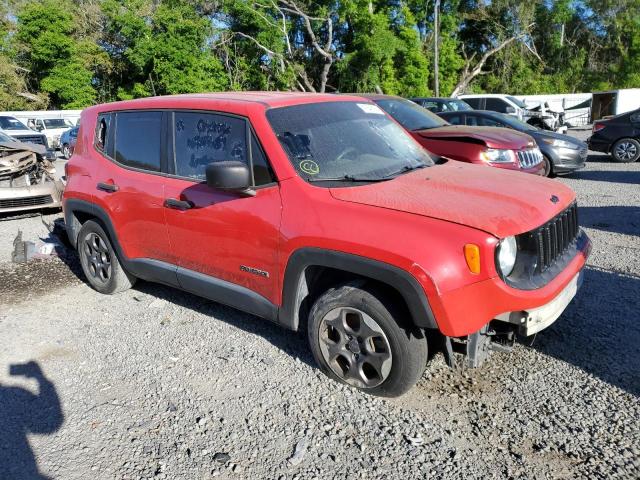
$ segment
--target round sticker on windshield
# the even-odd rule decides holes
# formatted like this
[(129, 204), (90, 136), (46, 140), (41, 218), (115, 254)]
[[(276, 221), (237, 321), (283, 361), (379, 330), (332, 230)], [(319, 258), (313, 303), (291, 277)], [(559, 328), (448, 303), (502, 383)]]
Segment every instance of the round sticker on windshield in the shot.
[(299, 166), (301, 170), (305, 173), (309, 175), (315, 175), (319, 173), (319, 167), (317, 163), (312, 160), (303, 160), (305, 161), (300, 162)]

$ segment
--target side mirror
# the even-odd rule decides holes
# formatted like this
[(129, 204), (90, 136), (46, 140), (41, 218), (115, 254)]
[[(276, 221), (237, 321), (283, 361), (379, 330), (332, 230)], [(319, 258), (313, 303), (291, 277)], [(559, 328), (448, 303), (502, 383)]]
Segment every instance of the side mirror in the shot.
[(227, 191), (232, 191), (242, 193), (250, 196), (254, 196), (255, 192), (251, 187), (251, 177), (249, 169), (245, 163), (238, 161), (221, 161), (208, 164), (205, 171), (207, 185), (212, 188)]
[(505, 112), (508, 114), (512, 114), (516, 113), (516, 109), (515, 108), (511, 106), (507, 106)]

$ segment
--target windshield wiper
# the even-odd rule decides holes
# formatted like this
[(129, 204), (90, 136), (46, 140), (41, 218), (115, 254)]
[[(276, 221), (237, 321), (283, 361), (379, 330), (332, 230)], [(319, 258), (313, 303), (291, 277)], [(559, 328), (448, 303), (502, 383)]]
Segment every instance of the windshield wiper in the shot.
[(396, 171), (389, 174), (383, 176), (381, 179), (391, 179), (402, 174), (418, 169), (421, 169), (427, 167), (428, 165), (423, 163), (415, 166), (412, 166), (406, 165), (400, 169)]
[(307, 181), (311, 183), (320, 182), (328, 182), (332, 181), (339, 182), (355, 182), (353, 183), (362, 182), (378, 182), (392, 179), (391, 178), (383, 177), (366, 178), (362, 177), (356, 177), (348, 174), (340, 177), (327, 177), (307, 178)]

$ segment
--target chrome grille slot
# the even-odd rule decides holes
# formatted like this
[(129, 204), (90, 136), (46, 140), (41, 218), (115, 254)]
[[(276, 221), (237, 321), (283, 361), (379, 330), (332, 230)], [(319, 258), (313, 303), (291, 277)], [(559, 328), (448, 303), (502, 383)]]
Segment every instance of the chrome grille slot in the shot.
[(529, 149), (517, 151), (517, 154), (520, 165), (524, 168), (530, 168), (542, 162), (542, 156), (541, 152), (537, 149)]

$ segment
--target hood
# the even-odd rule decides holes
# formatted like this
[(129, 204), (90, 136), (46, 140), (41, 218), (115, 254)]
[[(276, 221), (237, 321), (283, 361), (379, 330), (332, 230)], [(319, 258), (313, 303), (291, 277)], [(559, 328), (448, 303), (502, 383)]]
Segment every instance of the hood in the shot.
[[(332, 196), (338, 200), (374, 206), (452, 222), (484, 231), (500, 238), (525, 232), (540, 226), (567, 207), (575, 198), (574, 191), (558, 182), (534, 175), (484, 166), (450, 161), (443, 164), (411, 172), (389, 181), (360, 186), (330, 189)], [(559, 200), (553, 204), (552, 196)]]
[(538, 130), (532, 133), (532, 135), (535, 138), (548, 138), (561, 140), (569, 142), (579, 146), (580, 147), (587, 147), (586, 143), (571, 136), (558, 133), (550, 131), (542, 130)]
[(18, 140), (10, 142), (0, 142), (0, 151), (11, 150), (23, 150), (32, 152), (41, 155), (45, 155), (47, 150), (45, 146), (43, 145), (22, 142)]
[(456, 126), (451, 125), (412, 132), (424, 138), (431, 139), (458, 141), (473, 141), (480, 142), (490, 148), (498, 148), (521, 149), (533, 146), (533, 141), (531, 137), (521, 132), (506, 128), (486, 127)]

